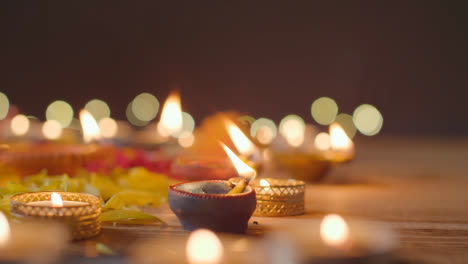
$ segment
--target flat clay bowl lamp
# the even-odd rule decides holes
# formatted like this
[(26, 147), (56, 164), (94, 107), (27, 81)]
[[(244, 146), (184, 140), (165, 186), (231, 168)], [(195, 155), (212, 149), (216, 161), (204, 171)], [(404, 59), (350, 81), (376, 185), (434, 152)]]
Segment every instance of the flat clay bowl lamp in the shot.
[(256, 176), (256, 172), (242, 161), (230, 150), (224, 145), (226, 151), (233, 162), (239, 174), (242, 178), (236, 186), (232, 187), (231, 182), (220, 180), (212, 180), (188, 182), (176, 184), (169, 187), (168, 195), (170, 208), (175, 213), (185, 230), (194, 230), (200, 228), (206, 228), (213, 231), (222, 232), (244, 233), (247, 229), (249, 220), (256, 208), (256, 195), (254, 189), (247, 185), (249, 181)]

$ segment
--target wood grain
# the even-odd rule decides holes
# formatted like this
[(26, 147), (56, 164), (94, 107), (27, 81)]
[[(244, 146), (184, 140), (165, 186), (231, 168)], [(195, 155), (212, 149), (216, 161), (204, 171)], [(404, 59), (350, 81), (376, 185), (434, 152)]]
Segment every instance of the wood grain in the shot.
[[(379, 137), (356, 141), (357, 154), (354, 162), (333, 169), (324, 182), (317, 184), (308, 184), (306, 191), (306, 214), (301, 216), (277, 218), (254, 217), (250, 221), (258, 221), (260, 226), (250, 225), (248, 237), (260, 235), (269, 229), (274, 229), (282, 225), (292, 225), (297, 221), (318, 220), (328, 213), (338, 213), (348, 217), (359, 217), (388, 223), (400, 236), (399, 256), (408, 261), (419, 263), (468, 263), (468, 139), (435, 139), (385, 138)], [(170, 211), (166, 205), (151, 212), (168, 222), (169, 226), (105, 226), (100, 236), (92, 240), (75, 243), (71, 251), (83, 252), (87, 255), (98, 254), (92, 250), (96, 242), (103, 242), (118, 250), (125, 251), (128, 245), (142, 238), (161, 236), (186, 236), (186, 232), (182, 231), (176, 218)], [(270, 177), (280, 173), (274, 168), (267, 166), (264, 174)]]

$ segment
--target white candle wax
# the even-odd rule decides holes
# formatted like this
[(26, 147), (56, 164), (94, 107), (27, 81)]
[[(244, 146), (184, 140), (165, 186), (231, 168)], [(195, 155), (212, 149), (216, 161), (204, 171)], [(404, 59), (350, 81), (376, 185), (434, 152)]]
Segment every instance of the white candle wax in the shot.
[(26, 205), (30, 206), (49, 207), (66, 207), (81, 206), (88, 205), (90, 204), (86, 202), (74, 201), (63, 201), (63, 206), (54, 206), (50, 200), (46, 200), (42, 201), (36, 201), (27, 203)]

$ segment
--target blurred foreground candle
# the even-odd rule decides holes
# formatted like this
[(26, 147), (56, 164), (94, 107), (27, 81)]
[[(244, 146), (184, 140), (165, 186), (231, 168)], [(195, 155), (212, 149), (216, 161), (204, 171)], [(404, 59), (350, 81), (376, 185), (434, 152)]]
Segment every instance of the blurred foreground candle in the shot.
[(77, 240), (89, 238), (97, 235), (100, 231), (100, 223), (101, 203), (99, 198), (92, 195), (79, 193), (57, 192), (36, 192), (34, 193), (25, 193), (12, 196), (10, 201), (11, 215), (19, 219), (43, 219), (56, 221), (66, 225), (70, 229), (73, 239)]
[(5, 261), (9, 263), (51, 263), (55, 262), (67, 244), (68, 236), (67, 230), (61, 225), (54, 223), (37, 222), (9, 223), (6, 217), (0, 211), (0, 262)]
[(190, 264), (214, 264), (221, 263), (223, 259), (223, 246), (216, 234), (211, 231), (207, 229), (199, 229), (192, 232), (188, 239), (186, 247), (186, 255), (187, 259)]
[(294, 228), (285, 228), (285, 230), (295, 243), (294, 247), (297, 251), (302, 263), (362, 263), (368, 264), (377, 263), (382, 264), (395, 263), (396, 258), (393, 253), (396, 246), (397, 241), (391, 229), (381, 223), (356, 219), (344, 219), (340, 216), (336, 214), (331, 214), (326, 216), (320, 221), (308, 220), (307, 223), (294, 225)]

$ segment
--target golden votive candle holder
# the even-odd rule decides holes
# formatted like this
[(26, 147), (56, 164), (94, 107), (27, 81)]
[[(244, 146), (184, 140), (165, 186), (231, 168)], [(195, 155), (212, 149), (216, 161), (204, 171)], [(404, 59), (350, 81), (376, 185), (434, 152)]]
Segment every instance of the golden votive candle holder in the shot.
[[(257, 204), (253, 216), (287, 216), (300, 215), (304, 214), (305, 184), (305, 182), (300, 180), (290, 179), (258, 178), (249, 183), (254, 189), (256, 193)], [(235, 182), (239, 178), (234, 178), (230, 180)]]
[(52, 192), (36, 192), (32, 193), (25, 193), (12, 196), (10, 200), (11, 215), (19, 219), (38, 219), (55, 221), (64, 224), (70, 231), (73, 240), (79, 240), (94, 237), (100, 233), (101, 225), (100, 217), (101, 211), (101, 202), (99, 198), (89, 194), (65, 192), (57, 192), (63, 201), (63, 205), (59, 206), (54, 206), (46, 204), (37, 205), (51, 201)]

